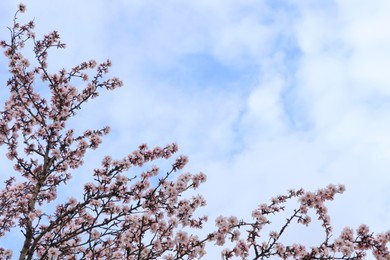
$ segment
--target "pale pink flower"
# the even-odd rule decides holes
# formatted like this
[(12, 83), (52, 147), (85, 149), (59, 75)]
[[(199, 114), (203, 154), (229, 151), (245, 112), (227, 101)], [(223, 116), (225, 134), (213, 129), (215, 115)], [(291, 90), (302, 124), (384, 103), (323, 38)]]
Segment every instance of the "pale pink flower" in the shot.
[(93, 230), (91, 234), (91, 238), (95, 240), (98, 240), (100, 238), (101, 234), (98, 230)]
[(19, 3), (19, 11), (22, 13), (24, 13), (26, 9), (26, 6), (25, 5), (21, 3), (20, 5)]
[(364, 224), (362, 224), (362, 226), (361, 224), (357, 230), (358, 235), (361, 236), (366, 236), (368, 234), (369, 230), (368, 226)]
[(273, 231), (271, 231), (269, 235), (269, 237), (275, 240), (277, 240), (279, 235), (278, 234), (277, 232)]
[(55, 259), (59, 256), (60, 252), (58, 248), (49, 248), (48, 253), (48, 257), (52, 259), (54, 258)]

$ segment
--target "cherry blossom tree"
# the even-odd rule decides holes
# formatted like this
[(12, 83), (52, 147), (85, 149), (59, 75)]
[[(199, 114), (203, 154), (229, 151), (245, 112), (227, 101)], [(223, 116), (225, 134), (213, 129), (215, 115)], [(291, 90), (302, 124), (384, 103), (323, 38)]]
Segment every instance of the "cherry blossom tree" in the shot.
[[(0, 144), (7, 148), (6, 156), (14, 165), (14, 171), (5, 182), (0, 193), (0, 238), (4, 238), (10, 232), (22, 232), (23, 241), (19, 252), (0, 247), (0, 258), (38, 259), (198, 259), (207, 254), (205, 248), (207, 244), (220, 247), (222, 259), (239, 258), (263, 259), (274, 257), (300, 259), (364, 259), (369, 251), (378, 259), (390, 259), (388, 244), (390, 240), (390, 231), (374, 235), (365, 224), (356, 229), (346, 228), (335, 239), (325, 203), (344, 191), (343, 185), (330, 185), (315, 192), (307, 192), (302, 189), (289, 191), (272, 199), (269, 204), (261, 204), (252, 213), (252, 219), (247, 221), (233, 217), (219, 217), (215, 220), (216, 228), (208, 232), (199, 233), (208, 217), (195, 215), (197, 209), (207, 204), (204, 198), (191, 192), (207, 179), (203, 173), (194, 174), (181, 172), (188, 159), (182, 155), (172, 158), (179, 148), (175, 143), (162, 147), (149, 148), (145, 143), (122, 159), (114, 159), (109, 156), (104, 157), (100, 166), (94, 169), (92, 182), (85, 183), (82, 197), (65, 199), (57, 196), (58, 188), (66, 184), (82, 165), (87, 150), (99, 148), (103, 136), (111, 131), (108, 126), (95, 130), (85, 130), (80, 134), (66, 124), (87, 102), (97, 97), (103, 89), (112, 90), (123, 85), (118, 78), (106, 78), (111, 63), (109, 59), (99, 64), (93, 60), (82, 63), (68, 70), (62, 69), (55, 73), (50, 72), (47, 61), (49, 49), (66, 47), (55, 30), (40, 39), (34, 34), (34, 21), (23, 24), (18, 23), (18, 15), (27, 8), (21, 3), (10, 28), (10, 41), (1, 41), (8, 64), (10, 77), (7, 83), (9, 94), (0, 115)], [(324, 232), (324, 241), (318, 245), (307, 246), (300, 244), (285, 245), (281, 242), (286, 229), (294, 223), (309, 225), (311, 221), (310, 212), (321, 222)], [(287, 201), (296, 201), (297, 207), (283, 225), (266, 235), (264, 227), (271, 225), (270, 217), (284, 211)], [(171, 159), (171, 167), (164, 173), (156, 166), (149, 166), (158, 159)], [(29, 61), (24, 54), (26, 42), (33, 46), (33, 64)], [(134, 167), (142, 167), (143, 172), (136, 174), (131, 172)]]

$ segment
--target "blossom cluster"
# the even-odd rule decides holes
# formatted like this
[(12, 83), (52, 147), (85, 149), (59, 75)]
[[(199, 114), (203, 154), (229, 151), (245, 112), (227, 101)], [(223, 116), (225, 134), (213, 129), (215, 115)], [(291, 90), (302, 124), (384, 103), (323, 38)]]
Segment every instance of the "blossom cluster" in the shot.
[[(261, 259), (275, 257), (286, 259), (365, 259), (369, 250), (378, 259), (390, 259), (390, 251), (386, 244), (390, 243), (390, 231), (376, 235), (369, 232), (369, 227), (363, 224), (356, 231), (356, 236), (352, 228), (346, 227), (336, 239), (332, 242), (333, 228), (330, 221), (330, 217), (327, 213), (326, 201), (333, 200), (336, 193), (343, 193), (345, 189), (344, 185), (328, 185), (326, 188), (320, 189), (316, 192), (306, 192), (302, 189), (296, 191), (291, 189), (287, 195), (280, 195), (271, 199), (271, 204), (262, 204), (251, 213), (254, 221), (250, 222), (242, 220), (238, 221), (236, 217), (220, 217), (216, 219), (216, 225), (218, 229), (211, 238), (218, 245), (224, 245), (227, 237), (230, 242), (234, 242), (233, 248), (227, 248), (222, 251), (222, 258), (227, 259), (238, 257), (245, 259), (249, 256), (255, 259)], [(285, 245), (281, 241), (286, 230), (294, 220), (298, 223), (308, 226), (311, 222), (311, 218), (309, 215), (309, 209), (314, 209), (317, 217), (324, 229), (325, 237), (321, 244), (308, 247), (302, 244), (296, 243), (289, 245)], [(290, 216), (278, 231), (272, 231), (265, 237), (261, 232), (265, 226), (272, 224), (269, 217), (286, 210), (284, 204), (293, 198), (297, 198), (300, 206), (296, 208)], [(241, 236), (241, 229), (245, 229), (245, 236)]]

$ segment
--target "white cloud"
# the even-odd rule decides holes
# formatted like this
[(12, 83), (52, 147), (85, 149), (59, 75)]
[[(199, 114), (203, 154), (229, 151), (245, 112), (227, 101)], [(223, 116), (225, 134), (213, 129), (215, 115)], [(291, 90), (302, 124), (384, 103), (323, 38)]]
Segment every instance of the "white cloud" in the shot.
[[(262, 85), (254, 89), (248, 97), (248, 110), (244, 120), (243, 124), (248, 126), (248, 128), (253, 128), (257, 135), (256, 130), (264, 129), (268, 132), (272, 132), (272, 135), (278, 135), (285, 127), (283, 106), (281, 103), (281, 93), (286, 84), (283, 81), (283, 76), (278, 75), (264, 81)], [(248, 132), (252, 132), (249, 129)]]

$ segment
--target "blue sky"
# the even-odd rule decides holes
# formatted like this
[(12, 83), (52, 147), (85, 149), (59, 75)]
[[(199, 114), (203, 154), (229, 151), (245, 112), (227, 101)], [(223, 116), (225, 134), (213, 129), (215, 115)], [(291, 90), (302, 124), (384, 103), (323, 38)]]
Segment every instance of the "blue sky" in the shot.
[[(389, 1), (318, 0), (314, 1), (209, 0), (189, 1), (84, 1), (30, 0), (24, 2), (27, 6), (26, 18), (35, 18), (39, 34), (57, 29), (68, 46), (67, 50), (52, 52), (51, 57), (53, 67), (69, 67), (89, 58), (100, 60), (110, 58), (113, 62), (112, 75), (119, 76), (126, 83), (122, 89), (104, 94), (85, 108), (73, 123), (85, 128), (95, 128), (110, 124), (113, 131), (100, 150), (90, 155), (83, 177), (106, 152), (120, 158), (144, 142), (152, 145), (162, 145), (174, 141), (178, 143), (182, 153), (190, 156), (189, 171), (207, 173), (208, 181), (200, 190), (209, 202), (204, 210), (212, 219), (220, 214), (246, 217), (260, 203), (291, 188), (318, 189), (330, 183), (346, 185), (347, 192), (328, 205), (336, 232), (346, 225), (356, 227), (363, 222), (369, 224), (375, 233), (390, 229), (390, 175), (390, 72), (390, 36), (388, 11), (390, 7)], [(18, 2), (7, 0), (0, 2), (1, 39), (9, 37), (5, 26), (10, 24)], [(312, 232), (301, 238), (309, 240), (318, 233)], [(0, 78), (3, 85), (7, 78), (2, 68)], [(210, 259), (217, 253), (210, 249)]]

